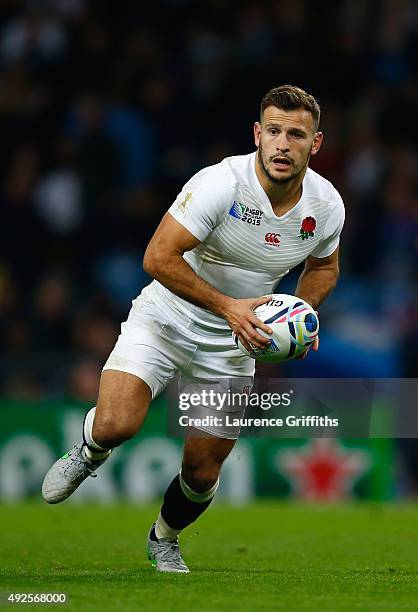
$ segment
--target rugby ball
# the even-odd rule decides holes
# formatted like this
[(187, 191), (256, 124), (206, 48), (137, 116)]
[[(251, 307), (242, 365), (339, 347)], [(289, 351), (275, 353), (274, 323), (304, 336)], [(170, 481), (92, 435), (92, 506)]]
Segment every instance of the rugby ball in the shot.
[(295, 296), (284, 294), (273, 294), (271, 300), (255, 309), (254, 314), (272, 329), (274, 333), (270, 336), (258, 328), (258, 332), (265, 337), (269, 337), (271, 341), (270, 345), (263, 349), (251, 345), (251, 353), (247, 350), (233, 332), (234, 340), (238, 348), (246, 355), (258, 361), (272, 363), (281, 362), (293, 359), (303, 354), (314, 341), (319, 332), (319, 320), (316, 312), (307, 302)]

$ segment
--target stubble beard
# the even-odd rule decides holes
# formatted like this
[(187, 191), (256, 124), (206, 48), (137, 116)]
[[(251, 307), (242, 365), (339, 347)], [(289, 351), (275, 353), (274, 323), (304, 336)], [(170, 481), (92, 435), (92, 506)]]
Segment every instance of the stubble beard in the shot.
[(289, 175), (282, 177), (278, 177), (271, 174), (267, 166), (264, 161), (263, 156), (263, 150), (262, 145), (260, 140), (258, 151), (258, 158), (261, 165), (263, 171), (268, 179), (275, 184), (281, 184), (286, 183), (292, 181), (298, 177), (306, 170), (310, 157), (309, 153), (305, 163), (299, 171), (297, 170)]

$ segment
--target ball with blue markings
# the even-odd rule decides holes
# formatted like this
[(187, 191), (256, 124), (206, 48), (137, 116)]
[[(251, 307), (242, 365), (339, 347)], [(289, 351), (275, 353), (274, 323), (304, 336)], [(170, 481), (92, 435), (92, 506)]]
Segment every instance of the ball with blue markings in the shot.
[(234, 340), (240, 350), (246, 355), (255, 359), (256, 361), (274, 363), (290, 360), (302, 355), (313, 343), (319, 332), (319, 321), (317, 313), (307, 302), (295, 296), (284, 294), (273, 294), (271, 300), (255, 309), (254, 314), (272, 329), (273, 333), (269, 335), (259, 329), (257, 331), (262, 335), (271, 339), (270, 345), (265, 348), (260, 348), (250, 345), (252, 350), (248, 351), (237, 337), (233, 334)]

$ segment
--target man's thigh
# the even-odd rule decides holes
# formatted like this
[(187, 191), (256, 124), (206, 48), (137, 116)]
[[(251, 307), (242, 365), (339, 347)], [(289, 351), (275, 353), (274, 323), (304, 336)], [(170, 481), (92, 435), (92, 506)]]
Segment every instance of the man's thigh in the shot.
[(121, 433), (129, 433), (133, 436), (139, 429), (145, 420), (152, 397), (151, 389), (140, 377), (125, 372), (113, 370), (107, 370), (102, 373), (100, 383), (94, 423), (94, 432), (99, 439), (110, 428), (115, 432), (119, 429)]

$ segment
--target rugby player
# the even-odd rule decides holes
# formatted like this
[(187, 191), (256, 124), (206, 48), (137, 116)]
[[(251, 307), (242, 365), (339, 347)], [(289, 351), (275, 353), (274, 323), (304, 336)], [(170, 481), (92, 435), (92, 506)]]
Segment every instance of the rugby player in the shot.
[[(260, 118), (254, 125), (255, 152), (231, 157), (200, 171), (187, 182), (157, 228), (145, 252), (143, 267), (154, 279), (133, 302), (127, 321), (122, 324), (119, 338), (103, 369), (97, 403), (86, 415), (83, 428), (83, 440), (54, 464), (45, 477), (42, 490), (44, 499), (51, 504), (63, 501), (108, 458), (113, 448), (134, 436), (143, 424), (151, 402), (178, 372), (182, 379), (227, 379), (233, 390), (241, 390), (253, 381), (255, 361), (239, 351), (230, 334), (232, 330), (245, 346), (265, 347), (270, 340), (257, 332), (257, 327), (269, 334), (271, 329), (255, 317), (253, 309), (266, 302), (281, 278), (291, 269), (304, 261), (304, 268), (294, 293), (317, 309), (335, 286), (339, 275), (338, 246), (344, 219), (344, 207), (340, 195), (331, 183), (308, 167), (310, 156), (318, 154), (324, 135), (319, 131), (320, 109), (315, 98), (298, 87), (285, 85), (271, 89), (262, 99)], [(178, 535), (207, 509), (218, 488), (221, 466), (233, 447), (239, 433), (208, 427), (196, 435), (186, 435), (181, 469), (166, 490), (161, 510), (148, 535), (148, 554), (157, 570), (163, 572), (189, 572), (179, 550)]]

